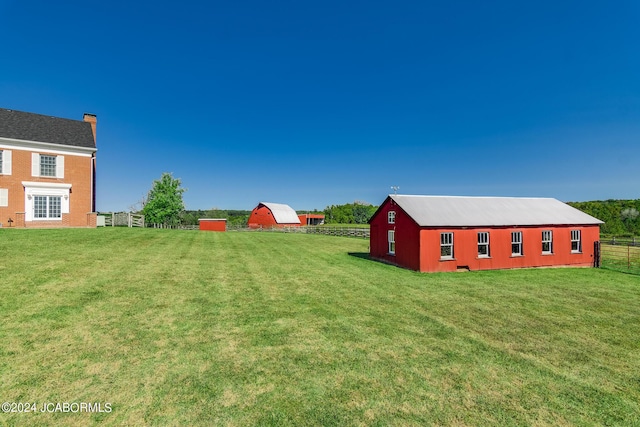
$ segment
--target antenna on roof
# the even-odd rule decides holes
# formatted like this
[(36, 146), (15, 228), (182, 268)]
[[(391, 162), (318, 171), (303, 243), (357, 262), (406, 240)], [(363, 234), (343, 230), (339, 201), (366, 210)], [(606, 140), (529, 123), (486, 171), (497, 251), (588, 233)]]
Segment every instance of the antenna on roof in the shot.
[(397, 194), (397, 190), (401, 187), (397, 186), (391, 186), (391, 188), (394, 192), (394, 194)]

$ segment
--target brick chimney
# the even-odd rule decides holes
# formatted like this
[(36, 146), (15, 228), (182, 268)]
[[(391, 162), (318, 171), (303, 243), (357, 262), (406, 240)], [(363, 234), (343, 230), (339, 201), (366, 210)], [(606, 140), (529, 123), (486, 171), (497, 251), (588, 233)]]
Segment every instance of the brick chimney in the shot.
[(95, 114), (85, 113), (84, 112), (83, 121), (90, 123), (91, 125), (94, 138), (94, 144), (96, 141), (96, 132), (97, 118)]

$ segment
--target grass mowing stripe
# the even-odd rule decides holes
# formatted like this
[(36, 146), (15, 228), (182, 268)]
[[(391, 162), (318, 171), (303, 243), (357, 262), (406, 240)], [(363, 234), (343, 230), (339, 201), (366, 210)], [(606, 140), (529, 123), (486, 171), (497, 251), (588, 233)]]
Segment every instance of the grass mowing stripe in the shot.
[[(87, 230), (0, 230), (0, 246), (6, 255), (2, 268), (0, 311), (0, 355), (1, 393), (5, 400), (74, 401), (112, 401), (115, 408), (111, 414), (34, 414), (29, 424), (258, 425), (422, 425), (427, 424), (500, 425), (634, 424), (640, 411), (639, 285), (637, 277), (593, 269), (551, 269), (443, 274), (421, 274), (366, 260), (367, 241), (333, 236), (246, 232), (211, 233), (169, 230), (115, 229)], [(8, 425), (25, 423), (24, 414), (3, 414)]]

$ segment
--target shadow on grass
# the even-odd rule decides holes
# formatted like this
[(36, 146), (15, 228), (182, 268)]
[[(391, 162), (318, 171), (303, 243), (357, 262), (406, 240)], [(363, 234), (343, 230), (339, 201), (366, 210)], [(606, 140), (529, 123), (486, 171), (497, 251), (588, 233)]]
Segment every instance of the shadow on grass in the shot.
[(380, 264), (391, 266), (405, 268), (403, 267), (383, 259), (372, 258), (368, 252), (348, 252), (348, 255), (351, 256), (365, 260), (373, 262)]
[(370, 258), (370, 254), (367, 252), (348, 252), (348, 255), (351, 256), (358, 258), (375, 261), (377, 260)]

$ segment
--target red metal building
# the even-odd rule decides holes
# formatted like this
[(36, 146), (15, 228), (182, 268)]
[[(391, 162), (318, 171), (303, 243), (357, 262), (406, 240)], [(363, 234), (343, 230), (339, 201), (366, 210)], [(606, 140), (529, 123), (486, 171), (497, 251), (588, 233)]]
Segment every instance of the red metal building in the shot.
[(300, 221), (301, 225), (309, 225), (313, 226), (325, 224), (324, 223), (325, 216), (322, 214), (299, 214), (298, 217)]
[(599, 220), (555, 199), (543, 198), (470, 197), (389, 195), (370, 220), (370, 257), (407, 268), (424, 272), (437, 272), (463, 270), (481, 270), (532, 267), (575, 266), (594, 266), (594, 243), (599, 241)]
[(222, 232), (226, 231), (226, 219), (202, 218), (204, 219), (198, 219), (199, 223), (199, 229), (203, 231), (215, 231)]
[(272, 203), (268, 202), (260, 202), (252, 211), (248, 220), (248, 228), (264, 228), (281, 227), (300, 226), (301, 223), (296, 212), (289, 206), (285, 204)]

